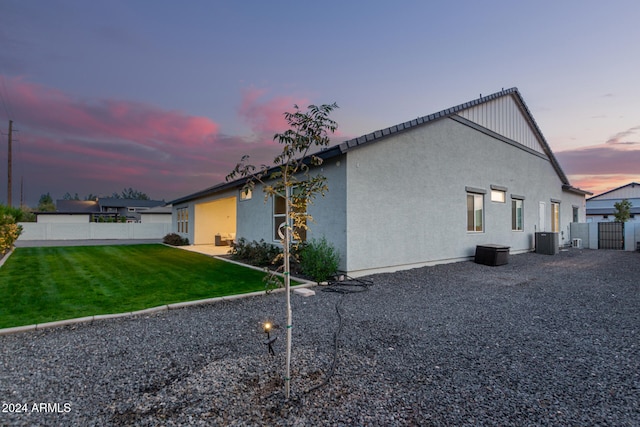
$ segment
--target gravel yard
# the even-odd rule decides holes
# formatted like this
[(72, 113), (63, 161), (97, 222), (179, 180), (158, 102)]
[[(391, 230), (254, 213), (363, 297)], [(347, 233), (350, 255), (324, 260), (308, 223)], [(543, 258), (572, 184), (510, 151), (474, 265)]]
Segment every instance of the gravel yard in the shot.
[[(291, 399), (284, 400), (285, 306), (283, 293), (224, 302), (134, 317), (0, 336), (0, 425), (345, 425), (449, 425), (464, 426), (587, 425), (638, 426), (640, 422), (640, 254), (636, 252), (572, 250), (551, 256), (532, 253), (511, 256), (508, 265), (493, 267), (464, 262), (367, 277), (374, 282), (365, 292), (346, 294), (323, 292), (320, 286), (313, 297), (292, 296), (294, 318)], [(266, 318), (276, 322), (274, 356), (268, 355), (261, 324)], [(334, 374), (324, 386), (334, 360), (334, 335), (341, 324)]]

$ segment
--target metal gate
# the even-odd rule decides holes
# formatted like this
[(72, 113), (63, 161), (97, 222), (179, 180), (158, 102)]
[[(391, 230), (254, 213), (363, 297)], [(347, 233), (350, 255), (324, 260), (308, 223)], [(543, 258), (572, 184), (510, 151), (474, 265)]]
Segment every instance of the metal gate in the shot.
[(609, 249), (624, 250), (624, 223), (620, 222), (600, 222), (598, 225), (598, 249)]

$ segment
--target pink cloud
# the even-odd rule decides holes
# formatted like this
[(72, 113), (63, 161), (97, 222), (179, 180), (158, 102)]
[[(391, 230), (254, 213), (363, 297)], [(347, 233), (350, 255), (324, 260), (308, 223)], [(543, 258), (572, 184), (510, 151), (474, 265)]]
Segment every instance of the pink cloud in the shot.
[(118, 100), (98, 100), (92, 102), (74, 99), (59, 90), (28, 82), (21, 78), (8, 78), (8, 83), (11, 87), (13, 107), (16, 116), (22, 119), (22, 126), (28, 126), (34, 133), (63, 135), (106, 140), (116, 140), (125, 141), (172, 153), (185, 147), (200, 146), (215, 139), (219, 126), (208, 118), (191, 116), (175, 111), (167, 111), (147, 104)]
[[(220, 134), (220, 125), (208, 118), (162, 109), (153, 105), (116, 99), (81, 99), (57, 89), (30, 82), (24, 77), (3, 77), (8, 90), (15, 129), (19, 131), (19, 147), (14, 145), (14, 182), (20, 182), (19, 174), (24, 176), (25, 197), (29, 205), (34, 206), (41, 194), (49, 192), (55, 198), (62, 197), (66, 192), (77, 193), (82, 197), (90, 193), (109, 195), (131, 186), (154, 198), (170, 200), (224, 181), (225, 177), (244, 154), (249, 154), (253, 164), (269, 164), (280, 151), (280, 146), (272, 141), (273, 134), (287, 129), (283, 111), (292, 111), (295, 102), (306, 108), (307, 101), (290, 97), (268, 97), (265, 90), (249, 89), (244, 92), (238, 114), (247, 121), (254, 134), (247, 137)], [(0, 150), (0, 163), (6, 162), (6, 150)], [(0, 203), (5, 192), (5, 188), (0, 188)], [(14, 187), (14, 200), (19, 191)], [(0, 120), (4, 121), (0, 110)]]
[(608, 140), (607, 143), (589, 147), (557, 152), (555, 154), (563, 169), (574, 186), (590, 191), (596, 194), (636, 181), (640, 181), (640, 144), (625, 142), (619, 142), (632, 134), (633, 129), (630, 130), (618, 133)]
[(292, 97), (279, 97), (263, 100), (268, 91), (264, 89), (249, 88), (243, 91), (242, 101), (237, 113), (245, 119), (253, 131), (258, 134), (267, 134), (271, 137), (276, 133), (282, 132), (287, 129), (287, 123), (283, 113), (287, 111), (292, 112), (296, 104), (303, 108), (307, 107), (308, 101), (305, 99), (295, 99)]
[(640, 144), (640, 126), (636, 126), (629, 129), (619, 132), (611, 137), (606, 143), (609, 144), (618, 144), (635, 145)]
[(635, 174), (640, 173), (640, 146), (635, 146), (628, 144), (612, 144), (608, 143), (590, 147), (564, 151), (555, 153), (561, 165), (566, 173), (571, 174), (586, 175)]

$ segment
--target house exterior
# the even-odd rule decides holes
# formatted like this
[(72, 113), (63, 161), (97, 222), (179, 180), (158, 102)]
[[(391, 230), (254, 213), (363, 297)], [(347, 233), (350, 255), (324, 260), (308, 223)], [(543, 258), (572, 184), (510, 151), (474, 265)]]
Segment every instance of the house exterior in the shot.
[(633, 223), (640, 223), (640, 183), (632, 182), (625, 185), (587, 199), (586, 204), (586, 208), (587, 222), (608, 222), (615, 221), (615, 203), (620, 202), (626, 198), (631, 204), (631, 217), (628, 222)]
[(166, 201), (152, 200), (129, 199), (115, 198), (99, 198), (98, 200), (101, 216), (112, 215), (116, 218), (126, 218), (126, 222), (141, 222), (141, 213), (146, 212), (150, 209), (155, 207), (164, 206)]
[[(352, 139), (317, 153), (325, 161), (316, 170), (326, 176), (329, 192), (307, 208), (315, 221), (307, 234), (308, 238), (325, 236), (341, 253), (341, 269), (353, 276), (471, 259), (477, 245), (494, 244), (509, 246), (512, 254), (534, 249), (535, 233), (541, 231), (558, 232), (561, 245), (570, 243), (569, 223), (586, 220), (585, 200), (586, 192), (571, 186), (517, 89), (512, 88), (420, 118)], [(253, 196), (242, 193), (243, 179), (209, 188), (173, 201), (173, 230), (196, 244), (212, 244), (216, 234), (231, 234), (251, 240), (277, 242), (276, 228), (281, 214), (274, 200), (265, 201), (260, 187), (256, 186)]]

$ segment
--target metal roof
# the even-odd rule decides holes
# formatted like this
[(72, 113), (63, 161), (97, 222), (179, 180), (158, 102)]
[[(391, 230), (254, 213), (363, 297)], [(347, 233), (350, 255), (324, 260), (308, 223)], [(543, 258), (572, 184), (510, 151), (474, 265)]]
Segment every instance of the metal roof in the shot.
[(627, 187), (632, 186), (630, 187), (640, 186), (640, 184), (636, 182), (631, 182), (631, 183), (612, 189), (602, 193), (590, 198), (590, 199), (587, 200), (593, 200), (601, 197), (611, 193)]

